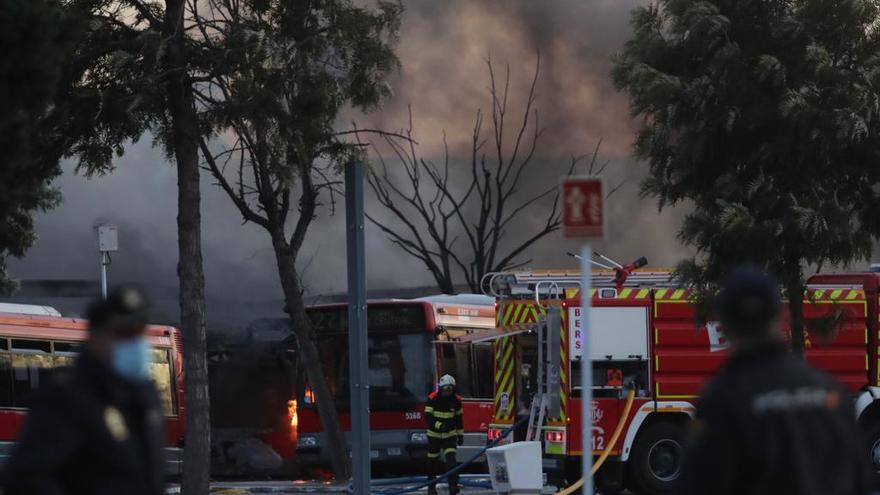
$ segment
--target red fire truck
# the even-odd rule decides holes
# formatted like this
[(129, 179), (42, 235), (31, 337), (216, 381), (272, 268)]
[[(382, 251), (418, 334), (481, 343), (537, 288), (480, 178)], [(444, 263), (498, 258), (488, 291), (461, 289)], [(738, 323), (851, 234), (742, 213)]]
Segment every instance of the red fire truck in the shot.
[[(70, 365), (87, 338), (87, 321), (61, 317), (59, 313), (48, 307), (6, 304), (0, 314), (0, 464), (7, 458), (26, 416), (29, 394), (47, 379), (48, 374), (53, 367)], [(182, 459), (181, 444), (184, 432), (184, 393), (182, 347), (179, 329), (167, 326), (149, 326), (147, 333), (152, 349), (151, 375), (157, 387), (167, 423), (166, 472), (170, 475), (179, 475)]]
[[(417, 300), (370, 301), (367, 312), (370, 400), (371, 454), (375, 464), (382, 466), (398, 466), (425, 458), (427, 445), (424, 404), (442, 374), (449, 373), (456, 377), (459, 393), (463, 396), (465, 443), (458, 451), (461, 458), (484, 447), (492, 410), (492, 343), (479, 341), (480, 337), (492, 332), (495, 326), (494, 299), (480, 295), (455, 296), (439, 296)], [(334, 397), (344, 431), (350, 429), (347, 312), (347, 304), (313, 306), (307, 310), (314, 324), (325, 378)], [(329, 456), (313, 396), (307, 388), (298, 412), (297, 455), (303, 465), (329, 466)]]
[[(680, 473), (682, 432), (693, 415), (699, 391), (725, 361), (727, 344), (717, 321), (698, 329), (689, 291), (674, 285), (667, 272), (638, 270), (623, 283), (618, 272), (594, 271), (588, 348), (593, 361), (593, 400), (589, 407), (593, 433), (591, 455), (611, 454), (597, 475), (607, 494), (625, 485), (640, 494), (667, 494)], [(520, 435), (544, 442), (544, 465), (549, 472), (567, 473), (566, 482), (580, 478), (582, 412), (584, 407), (580, 399), (580, 356), (584, 336), (578, 286), (579, 272), (515, 272), (493, 276), (489, 287), (498, 300), (497, 319), (501, 334), (493, 342), (495, 361), (494, 414), (488, 438), (494, 438), (519, 417), (530, 416), (529, 427)], [(866, 453), (880, 472), (880, 362), (878, 358), (880, 308), (880, 273), (863, 273), (816, 275), (809, 280), (803, 306), (807, 328), (833, 328), (833, 338), (821, 338), (817, 332), (805, 332), (807, 361), (833, 375), (852, 392), (858, 417), (871, 441)], [(635, 396), (626, 418), (622, 416), (630, 389)], [(546, 378), (558, 369), (558, 386), (552, 387)], [(612, 433), (621, 422), (621, 434), (612, 445)], [(562, 323), (554, 327), (550, 314), (558, 314)]]

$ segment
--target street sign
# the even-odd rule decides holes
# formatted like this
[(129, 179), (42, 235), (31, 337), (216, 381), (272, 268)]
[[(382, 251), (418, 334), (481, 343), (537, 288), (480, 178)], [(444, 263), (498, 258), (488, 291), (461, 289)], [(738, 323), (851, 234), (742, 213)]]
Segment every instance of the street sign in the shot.
[[(562, 219), (564, 236), (570, 238), (582, 238), (586, 240), (581, 252), (581, 277), (580, 288), (582, 315), (581, 314), (582, 335), (590, 331), (592, 268), (589, 261), (592, 256), (591, 240), (603, 238), (605, 231), (605, 220), (603, 188), (602, 180), (596, 177), (583, 176), (562, 178), (561, 195), (563, 212)], [(593, 364), (589, 339), (581, 337), (581, 400), (583, 404), (591, 404), (593, 396)], [(581, 460), (584, 483), (582, 487), (582, 493), (593, 493), (592, 464), (592, 455), (583, 455)], [(581, 442), (584, 446), (592, 444), (592, 428), (589, 422), (583, 421)]]
[(604, 234), (605, 215), (603, 200), (603, 188), (602, 179), (595, 177), (582, 176), (563, 178), (562, 185), (563, 231), (565, 237), (574, 238), (591, 238), (595, 239), (602, 238)]

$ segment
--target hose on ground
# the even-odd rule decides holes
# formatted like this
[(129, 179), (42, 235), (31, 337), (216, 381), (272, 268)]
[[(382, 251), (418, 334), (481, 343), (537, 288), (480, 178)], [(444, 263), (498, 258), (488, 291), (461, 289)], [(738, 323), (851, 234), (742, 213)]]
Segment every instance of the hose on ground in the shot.
[[(592, 466), (591, 475), (592, 477), (604, 463), (609, 456), (611, 451), (616, 444), (626, 422), (628, 418), (630, 410), (634, 400), (635, 394), (635, 390), (630, 390), (628, 394), (626, 403), (622, 414), (609, 442), (600, 456)], [(580, 489), (584, 483), (584, 477), (582, 477), (573, 484), (558, 492), (556, 495), (568, 495)]]
[[(405, 489), (394, 491), (384, 491), (372, 492), (372, 495), (402, 495), (417, 491), (434, 483), (437, 483), (446, 479), (450, 476), (458, 473), (471, 464), (472, 464), (488, 450), (496, 446), (511, 433), (517, 428), (529, 420), (529, 417), (523, 417), (501, 433), (498, 438), (490, 442), (483, 448), (464, 462), (458, 465), (452, 469), (430, 481), (425, 481), (414, 486)], [(486, 485), (482, 485), (478, 487), (483, 487)]]
[[(423, 482), (427, 480), (427, 476), (420, 475), (418, 476), (413, 476), (393, 478), (387, 478), (371, 480), (371, 486), (392, 486), (405, 485)], [(470, 480), (467, 478), (474, 478), (481, 479), (488, 478), (489, 474), (483, 474), (479, 475), (463, 475), (459, 477), (459, 482), (463, 484), (471, 484), (478, 483), (480, 482)]]

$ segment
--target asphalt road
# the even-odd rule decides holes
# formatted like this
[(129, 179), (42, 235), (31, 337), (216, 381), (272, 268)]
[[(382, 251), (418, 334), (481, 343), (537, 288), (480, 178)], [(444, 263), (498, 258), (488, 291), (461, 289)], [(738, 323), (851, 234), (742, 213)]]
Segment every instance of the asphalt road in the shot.
[[(268, 494), (298, 494), (327, 495), (348, 494), (347, 486), (327, 483), (299, 481), (278, 481), (252, 482), (254, 481), (243, 482), (228, 481), (211, 483), (211, 494), (222, 495)], [(495, 493), (490, 490), (471, 488), (463, 488), (460, 493), (470, 495), (480, 495)], [(378, 487), (376, 491), (394, 491), (404, 488), (405, 486)], [(170, 495), (176, 495), (180, 493), (180, 487), (175, 485), (168, 488), (166, 493)], [(437, 491), (442, 495), (447, 494), (445, 486), (441, 484)], [(425, 494), (427, 490), (423, 489), (416, 493)]]
[[(348, 486), (344, 484), (336, 484), (328, 482), (308, 481), (272, 480), (274, 481), (231, 481), (215, 482), (211, 484), (211, 494), (220, 495), (275, 494), (295, 494), (332, 495), (349, 494)], [(472, 495), (483, 495), (494, 494), (495, 492), (482, 488), (462, 487), (461, 494)], [(404, 489), (408, 485), (396, 485), (392, 486), (380, 486), (375, 488), (375, 493), (386, 492), (394, 492)], [(488, 477), (484, 476), (467, 475), (470, 482), (489, 483)], [(180, 491), (179, 485), (171, 485), (167, 491), (167, 495), (179, 495)], [(439, 495), (444, 495), (448, 494), (445, 484), (441, 483), (438, 488)], [(557, 490), (553, 487), (545, 487), (545, 494), (553, 495)], [(422, 495), (426, 494), (427, 490), (424, 488), (414, 493)], [(622, 495), (634, 495), (628, 491), (624, 491)]]

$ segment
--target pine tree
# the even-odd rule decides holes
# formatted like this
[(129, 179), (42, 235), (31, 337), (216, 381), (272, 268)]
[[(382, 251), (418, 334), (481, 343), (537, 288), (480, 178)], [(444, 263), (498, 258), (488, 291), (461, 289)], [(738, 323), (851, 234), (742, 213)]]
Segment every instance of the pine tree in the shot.
[(648, 162), (649, 174), (642, 184), (642, 194), (656, 198), (660, 208), (682, 202), (692, 207), (678, 234), (683, 242), (697, 248), (698, 256), (681, 264), (680, 273), (694, 284), (709, 288), (737, 263), (758, 263), (780, 277), (789, 300), (793, 350), (803, 352), (803, 315), (804, 271), (814, 266), (846, 264), (869, 257), (873, 238), (880, 230), (877, 212), (880, 145), (880, 54), (877, 31), (878, 7), (870, 0), (663, 0), (632, 13), (633, 37), (614, 61), (613, 78), (616, 86), (629, 94), (631, 113), (642, 120), (634, 145), (636, 156)]
[(56, 207), (61, 195), (50, 186), (51, 180), (61, 173), (57, 159), (45, 159), (40, 150), (43, 145), (42, 137), (48, 124), (46, 117), (61, 76), (62, 61), (72, 50), (74, 41), (80, 33), (80, 25), (51, 0), (0, 0), (0, 46), (5, 54), (0, 61), (0, 147), (3, 151), (0, 161), (0, 295), (10, 291), (15, 287), (5, 271), (5, 257), (10, 256), (22, 257), (35, 240), (33, 229), (33, 212)]

